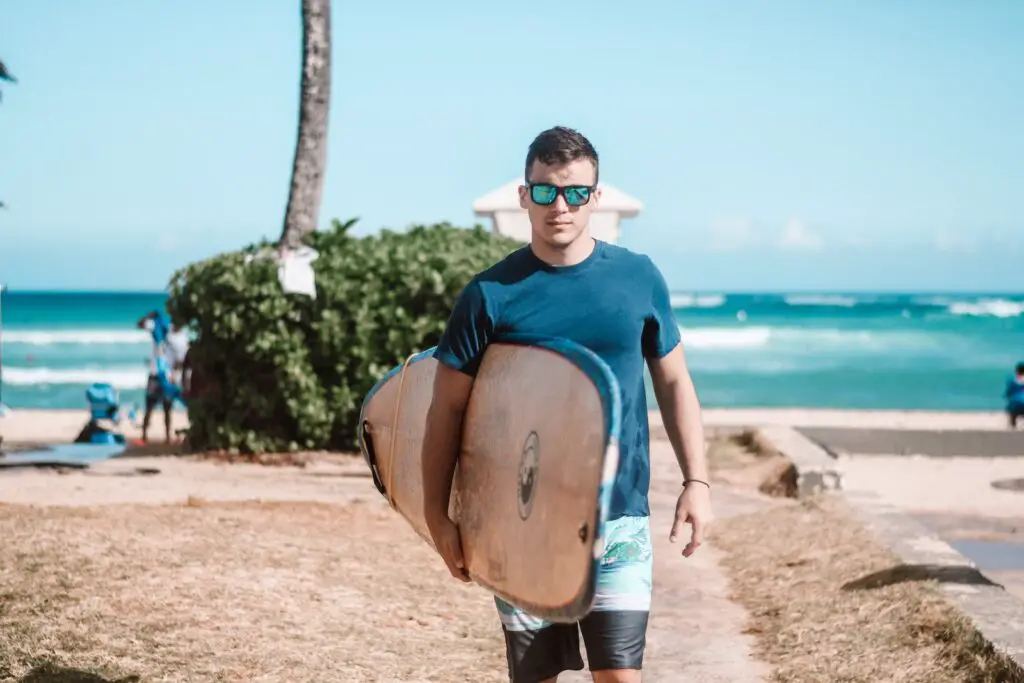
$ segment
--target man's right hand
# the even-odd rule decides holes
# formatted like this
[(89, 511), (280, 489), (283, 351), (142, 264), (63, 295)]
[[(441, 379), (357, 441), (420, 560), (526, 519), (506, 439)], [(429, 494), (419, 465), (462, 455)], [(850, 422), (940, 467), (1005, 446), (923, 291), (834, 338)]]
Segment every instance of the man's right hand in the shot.
[(428, 522), (428, 528), (435, 546), (453, 577), (467, 583), (471, 581), (465, 569), (465, 565), (462, 550), (460, 534), (458, 526), (446, 515), (439, 519)]

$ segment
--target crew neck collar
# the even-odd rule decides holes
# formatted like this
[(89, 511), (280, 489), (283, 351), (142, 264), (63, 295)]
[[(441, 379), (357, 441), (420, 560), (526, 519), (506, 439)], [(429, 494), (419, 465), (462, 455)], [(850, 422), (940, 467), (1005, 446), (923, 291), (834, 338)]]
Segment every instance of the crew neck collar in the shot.
[(569, 265), (556, 265), (546, 262), (537, 255), (529, 244), (526, 247), (526, 251), (530, 260), (534, 262), (539, 268), (545, 271), (558, 274), (579, 272), (591, 266), (597, 259), (604, 248), (604, 242), (595, 238), (591, 238), (594, 243), (591, 253), (581, 261), (577, 263)]

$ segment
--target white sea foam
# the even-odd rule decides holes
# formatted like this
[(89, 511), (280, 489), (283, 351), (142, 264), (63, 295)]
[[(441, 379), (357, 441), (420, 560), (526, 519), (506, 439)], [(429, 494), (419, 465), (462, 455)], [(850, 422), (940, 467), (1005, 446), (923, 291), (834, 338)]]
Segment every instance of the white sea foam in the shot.
[(981, 299), (974, 301), (962, 301), (949, 303), (947, 307), (950, 314), (961, 316), (988, 317), (1008, 318), (1021, 316), (1024, 312), (1024, 302), (996, 298), (998, 299)]
[(862, 300), (852, 296), (826, 295), (789, 295), (784, 297), (784, 302), (790, 306), (844, 307), (849, 308), (855, 307), (859, 303), (866, 303), (871, 300)]
[(827, 328), (808, 328), (752, 326), (735, 328), (717, 327), (680, 327), (684, 344), (687, 348), (709, 350), (740, 350), (773, 347), (779, 351), (822, 350), (840, 349), (877, 351), (891, 349), (922, 349), (934, 347), (942, 342), (937, 337), (921, 333), (904, 331), (894, 332), (863, 330), (846, 330)]
[(102, 344), (106, 345), (145, 344), (151, 343), (150, 332), (143, 330), (66, 329), (56, 330), (34, 330), (4, 329), (2, 333), (2, 341), (6, 344), (20, 344), (42, 346), (61, 344), (97, 345)]
[(726, 299), (725, 295), (715, 294), (699, 295), (684, 293), (674, 293), (670, 295), (670, 303), (672, 307), (676, 309), (685, 308), (717, 308), (721, 306), (725, 303)]
[(697, 327), (693, 328), (680, 328), (684, 344), (687, 348), (708, 349), (742, 349), (759, 348), (767, 346), (771, 339), (771, 328), (765, 327), (725, 328), (707, 327)]
[(4, 366), (3, 371), (3, 384), (25, 386), (64, 385), (87, 385), (95, 382), (108, 383), (119, 389), (137, 389), (146, 387), (148, 375), (148, 368), (142, 363), (136, 366), (118, 366), (73, 368), (17, 367)]

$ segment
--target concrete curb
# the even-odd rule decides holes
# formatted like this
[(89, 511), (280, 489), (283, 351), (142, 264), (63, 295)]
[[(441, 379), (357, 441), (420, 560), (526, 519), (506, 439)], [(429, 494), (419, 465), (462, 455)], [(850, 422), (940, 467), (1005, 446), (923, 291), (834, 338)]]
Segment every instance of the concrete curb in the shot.
[(950, 603), (969, 619), (984, 639), (1013, 662), (1024, 677), (1024, 602), (984, 576), (973, 562), (942, 540), (936, 533), (895, 507), (883, 504), (870, 494), (857, 491), (843, 491), (841, 471), (836, 460), (806, 437), (789, 427), (761, 427), (760, 432), (783, 454), (791, 460), (797, 470), (798, 494), (801, 498), (828, 491), (836, 491), (848, 501), (859, 521), (895, 554), (901, 564), (887, 580), (930, 578), (937, 580), (940, 591)]
[(842, 480), (841, 473), (837, 466), (837, 461), (824, 450), (805, 436), (791, 428), (782, 426), (764, 426), (757, 429), (775, 448), (792, 462), (796, 470), (797, 495), (801, 498), (812, 496), (827, 491), (837, 491), (842, 489)]
[(956, 550), (923, 524), (894, 507), (880, 503), (867, 493), (844, 492), (843, 496), (851, 505), (861, 522), (881, 540), (897, 557), (903, 566), (899, 568), (904, 575), (936, 579), (941, 592), (970, 621), (985, 640), (997, 651), (1011, 659), (1024, 676), (1024, 602), (982, 574), (974, 563)]

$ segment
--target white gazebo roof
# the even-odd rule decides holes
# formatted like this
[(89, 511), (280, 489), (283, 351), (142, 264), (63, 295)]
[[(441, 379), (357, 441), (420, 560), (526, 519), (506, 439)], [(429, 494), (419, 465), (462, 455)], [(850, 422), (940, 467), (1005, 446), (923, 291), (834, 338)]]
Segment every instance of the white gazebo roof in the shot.
[[(517, 179), (509, 182), (495, 189), (474, 201), (472, 207), (476, 216), (492, 218), (492, 232), (524, 242), (530, 242), (532, 232), (527, 212), (520, 207), (518, 189), (522, 181)], [(620, 219), (626, 217), (635, 217), (643, 207), (640, 201), (615, 188), (604, 183), (599, 183), (601, 198), (597, 209), (590, 216), (590, 230), (593, 237), (611, 243), (617, 243), (620, 233)]]

